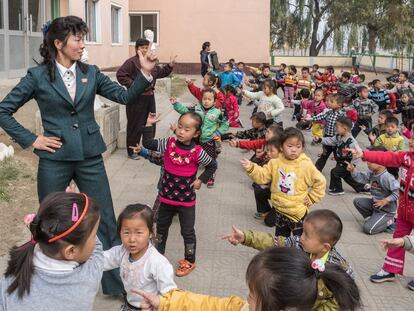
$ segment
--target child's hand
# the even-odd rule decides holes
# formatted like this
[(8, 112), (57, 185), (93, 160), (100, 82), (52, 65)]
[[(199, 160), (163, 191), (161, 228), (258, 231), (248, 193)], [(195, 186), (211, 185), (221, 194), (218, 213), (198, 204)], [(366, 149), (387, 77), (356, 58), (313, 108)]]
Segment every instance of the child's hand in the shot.
[(345, 161), (345, 162), (347, 165), (346, 169), (351, 173), (351, 174), (355, 172), (356, 168), (355, 167), (352, 163)]
[(68, 193), (77, 193), (76, 184), (74, 183), (70, 183), (70, 185), (66, 187), (66, 188), (65, 192)]
[(359, 126), (362, 131), (366, 131), (367, 127), (365, 125), (361, 125)]
[(138, 154), (140, 153), (142, 149), (140, 145), (138, 144), (135, 145), (137, 146), (129, 146), (130, 150), (131, 148), (134, 154)]
[(159, 307), (160, 303), (160, 298), (158, 295), (151, 293), (145, 292), (141, 290), (135, 289), (131, 289), (131, 293), (132, 292), (144, 298), (142, 302), (141, 301), (141, 306), (142, 310), (149, 311), (157, 311)]
[(304, 200), (304, 205), (308, 207), (311, 207), (312, 206), (312, 202), (311, 201), (307, 196)]
[(233, 139), (229, 141), (229, 145), (232, 147), (238, 147), (239, 140), (237, 139)]
[(392, 239), (389, 239), (380, 241), (382, 248), (386, 251), (390, 248), (402, 248), (404, 245), (404, 239), (402, 238), (396, 238)]
[(256, 149), (256, 156), (260, 158), (262, 158), (266, 153), (264, 147), (260, 148), (262, 149)]
[(375, 141), (377, 138), (377, 137), (374, 132), (370, 132), (368, 135), (368, 139), (369, 139), (371, 143), (375, 143)]
[(245, 238), (245, 236), (243, 232), (239, 229), (233, 225), (232, 227), (232, 231), (230, 234), (223, 237), (221, 238), (224, 240), (228, 240), (231, 244), (235, 246), (239, 244), (244, 242)]
[(171, 97), (170, 98), (170, 103), (173, 105), (177, 103), (177, 98), (173, 96)]
[(147, 120), (146, 126), (151, 126), (159, 121), (160, 114), (158, 113), (149, 113)]
[(350, 152), (352, 154), (352, 158), (355, 159), (361, 158), (363, 157), (363, 153), (361, 148), (357, 147), (355, 148), (344, 148), (343, 150), (346, 152)]
[(245, 159), (241, 159), (240, 162), (245, 169), (249, 168), (250, 167), (252, 162), (249, 160)]
[(186, 77), (185, 81), (187, 84), (188, 85), (193, 83), (193, 81), (191, 79), (187, 78)]
[(390, 202), (389, 198), (388, 197), (381, 200), (374, 201), (373, 206), (376, 208), (380, 209), (389, 204)]
[(191, 188), (195, 190), (199, 190), (201, 188), (202, 182), (200, 179), (196, 179), (191, 185)]
[(171, 123), (170, 125), (170, 129), (174, 134), (175, 132), (175, 131), (177, 128), (177, 124), (175, 123)]

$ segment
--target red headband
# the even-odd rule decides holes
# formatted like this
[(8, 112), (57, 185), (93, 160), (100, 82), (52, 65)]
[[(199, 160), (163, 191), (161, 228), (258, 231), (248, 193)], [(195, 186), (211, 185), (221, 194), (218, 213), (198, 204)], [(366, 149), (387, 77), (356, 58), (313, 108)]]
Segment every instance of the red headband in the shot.
[(86, 194), (82, 193), (79, 193), (85, 197), (85, 205), (84, 209), (82, 213), (75, 223), (67, 230), (57, 236), (54, 237), (48, 240), (48, 243), (52, 243), (66, 236), (76, 229), (82, 221), (84, 218), (87, 212), (89, 205), (88, 197)]

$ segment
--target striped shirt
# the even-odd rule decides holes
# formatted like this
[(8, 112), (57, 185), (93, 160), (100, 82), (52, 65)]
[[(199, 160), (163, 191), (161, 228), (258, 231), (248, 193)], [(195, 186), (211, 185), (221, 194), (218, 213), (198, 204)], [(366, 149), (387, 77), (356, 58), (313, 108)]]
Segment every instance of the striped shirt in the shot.
[(384, 103), (388, 104), (390, 103), (390, 99), (387, 90), (383, 89), (375, 90), (377, 89), (371, 89), (369, 92), (369, 96), (368, 98), (373, 100), (376, 104), (380, 104)]
[(314, 92), (316, 85), (312, 80), (301, 78), (303, 79), (299, 79), (297, 83), (297, 88), (298, 92), (303, 89), (308, 89), (311, 91), (309, 92)]

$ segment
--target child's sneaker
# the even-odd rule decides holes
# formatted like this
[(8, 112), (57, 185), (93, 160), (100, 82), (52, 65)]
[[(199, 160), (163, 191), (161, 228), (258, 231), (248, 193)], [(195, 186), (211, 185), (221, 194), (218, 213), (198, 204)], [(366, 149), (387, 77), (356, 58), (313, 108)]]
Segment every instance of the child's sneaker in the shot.
[(257, 219), (262, 219), (263, 217), (263, 213), (257, 212), (254, 214), (254, 218)]
[(215, 183), (214, 180), (215, 179), (210, 179), (207, 183), (207, 188), (213, 188)]
[(392, 282), (395, 280), (395, 274), (393, 273), (386, 272), (386, 271), (382, 269), (377, 273), (375, 274), (370, 276), (370, 281), (375, 283)]
[(179, 260), (178, 262), (179, 266), (176, 271), (176, 275), (179, 277), (182, 277), (188, 275), (191, 271), (195, 269), (196, 267), (195, 263), (192, 263), (184, 259), (185, 260)]
[(342, 190), (337, 190), (336, 189), (328, 191), (328, 194), (332, 196), (337, 196), (344, 195), (344, 191)]
[(407, 285), (407, 286), (409, 289), (414, 291), (414, 280), (411, 280)]

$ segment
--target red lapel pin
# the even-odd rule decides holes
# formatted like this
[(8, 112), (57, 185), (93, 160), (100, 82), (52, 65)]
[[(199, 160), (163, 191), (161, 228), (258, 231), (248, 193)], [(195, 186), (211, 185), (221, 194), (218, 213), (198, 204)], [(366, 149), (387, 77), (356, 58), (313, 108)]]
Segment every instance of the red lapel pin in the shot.
[(81, 81), (84, 85), (85, 84), (88, 82), (88, 79), (86, 78), (82, 78)]

